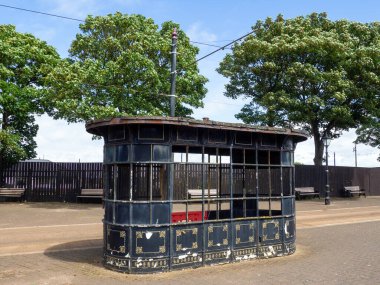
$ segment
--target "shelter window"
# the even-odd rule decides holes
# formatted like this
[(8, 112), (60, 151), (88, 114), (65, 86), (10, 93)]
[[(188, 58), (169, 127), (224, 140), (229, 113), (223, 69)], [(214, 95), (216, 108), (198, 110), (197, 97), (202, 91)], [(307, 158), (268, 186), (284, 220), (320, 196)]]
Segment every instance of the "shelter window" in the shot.
[(294, 161), (293, 154), (292, 152), (282, 152), (281, 155), (281, 164), (285, 166), (289, 166), (293, 165), (293, 159)]
[(214, 143), (227, 143), (227, 138), (226, 131), (221, 130), (217, 130), (211, 129), (208, 132), (208, 141)]
[(129, 152), (129, 145), (109, 145), (104, 147), (104, 163), (113, 163), (118, 162), (123, 163), (128, 162)]
[(289, 150), (293, 150), (294, 149), (293, 144), (293, 139), (288, 137), (284, 140), (283, 145), (283, 149)]
[(177, 129), (177, 140), (180, 141), (196, 142), (198, 139), (198, 129), (196, 128), (186, 127), (182, 127)]
[(268, 134), (261, 136), (261, 146), (268, 147), (276, 147), (277, 145), (277, 137), (274, 135)]
[(237, 145), (252, 145), (252, 135), (251, 133), (243, 132), (237, 132), (236, 135), (235, 141)]
[(139, 128), (138, 138), (141, 140), (164, 140), (164, 126), (160, 125), (156, 125), (150, 124), (152, 125), (140, 125)]
[(122, 140), (126, 139), (126, 133), (125, 126), (109, 126), (108, 131), (108, 141), (115, 141)]

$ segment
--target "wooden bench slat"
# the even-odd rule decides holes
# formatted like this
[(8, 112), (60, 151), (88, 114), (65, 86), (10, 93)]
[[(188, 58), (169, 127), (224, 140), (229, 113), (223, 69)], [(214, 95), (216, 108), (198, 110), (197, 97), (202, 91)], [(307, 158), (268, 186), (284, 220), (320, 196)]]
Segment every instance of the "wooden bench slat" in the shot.
[(302, 197), (300, 196), (312, 196), (320, 198), (320, 196), (319, 192), (316, 192), (314, 188), (315, 187), (296, 187), (295, 190), (296, 198), (299, 199)]
[(361, 189), (360, 186), (345, 186), (344, 189), (346, 196), (351, 197), (354, 195), (352, 194), (358, 194), (359, 196), (364, 195), (366, 197), (365, 189)]
[(0, 188), (0, 196), (5, 197), (20, 198), (20, 203), (21, 201), (21, 199), (25, 193), (25, 189), (23, 188)]
[[(188, 189), (187, 194), (188, 192), (189, 199), (196, 198), (194, 197), (201, 198), (202, 196), (202, 189)], [(204, 197), (217, 197), (217, 189), (204, 189)], [(210, 196), (209, 194), (210, 192)]]
[(90, 189), (82, 188), (81, 191), (80, 195), (77, 196), (77, 201), (79, 200), (78, 198), (103, 198), (103, 189)]

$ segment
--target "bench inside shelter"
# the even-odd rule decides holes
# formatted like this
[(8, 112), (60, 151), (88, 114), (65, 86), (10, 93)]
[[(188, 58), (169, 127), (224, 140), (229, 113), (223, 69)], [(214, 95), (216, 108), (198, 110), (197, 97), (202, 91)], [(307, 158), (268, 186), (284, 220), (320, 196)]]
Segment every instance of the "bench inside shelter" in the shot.
[(356, 194), (358, 194), (359, 198), (362, 194), (363, 195), (366, 197), (365, 189), (362, 189), (358, 186), (346, 186), (344, 187), (345, 195), (348, 197), (352, 197)]
[[(189, 199), (193, 199), (202, 198), (202, 189), (188, 189), (187, 194), (188, 192), (188, 197)], [(209, 198), (216, 198), (217, 196), (217, 189), (204, 189), (204, 196), (206, 199)]]
[(319, 192), (316, 192), (314, 188), (315, 187), (296, 187), (295, 189), (296, 199), (300, 200), (299, 199), (304, 196), (309, 196), (316, 197), (320, 198), (320, 196)]
[(25, 193), (25, 189), (23, 188), (0, 188), (0, 197), (10, 197), (19, 198), (21, 203), (22, 200), (22, 196), (23, 197)]
[(103, 197), (103, 189), (88, 189), (82, 188), (84, 189), (81, 189), (80, 195), (77, 196), (77, 202), (78, 200), (78, 199), (87, 198), (93, 198), (102, 199)]

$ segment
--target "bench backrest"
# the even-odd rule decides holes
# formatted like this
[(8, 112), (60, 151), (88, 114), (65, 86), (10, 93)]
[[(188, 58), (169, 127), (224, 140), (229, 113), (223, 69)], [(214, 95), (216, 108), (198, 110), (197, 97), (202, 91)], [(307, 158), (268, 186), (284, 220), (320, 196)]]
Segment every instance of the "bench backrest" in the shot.
[(360, 187), (358, 186), (346, 186), (344, 187), (345, 191), (359, 191), (360, 189)]
[(0, 194), (5, 195), (22, 195), (25, 191), (25, 189), (21, 188), (0, 188)]
[(103, 189), (81, 189), (81, 195), (98, 196), (102, 196), (103, 194)]
[[(188, 189), (188, 194), (191, 196), (201, 197), (202, 195), (202, 189)], [(210, 193), (210, 197), (216, 197), (217, 195), (217, 189), (205, 189), (204, 192), (204, 196), (207, 197), (208, 197), (208, 193)]]
[(295, 191), (299, 192), (310, 193), (314, 193), (315, 191), (314, 192), (314, 187), (297, 187), (296, 186)]

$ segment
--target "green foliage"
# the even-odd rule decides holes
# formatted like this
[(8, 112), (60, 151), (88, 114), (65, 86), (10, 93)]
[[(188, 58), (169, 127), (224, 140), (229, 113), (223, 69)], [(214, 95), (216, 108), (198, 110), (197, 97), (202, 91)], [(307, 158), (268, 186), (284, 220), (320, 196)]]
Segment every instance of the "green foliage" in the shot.
[(58, 61), (59, 57), (54, 48), (42, 41), (29, 34), (23, 34), (16, 31), (14, 26), (8, 25), (0, 25), (0, 170), (9, 165), (19, 160), (34, 157), (36, 145), (34, 138), (37, 133), (38, 127), (35, 123), (34, 114), (42, 114), (45, 110), (53, 108), (46, 98), (49, 90), (43, 87), (46, 76)]
[(177, 76), (176, 91), (178, 95), (176, 109), (176, 116), (185, 116), (193, 113), (190, 107), (203, 107), (202, 101), (207, 91), (204, 86), (207, 81), (205, 77), (201, 76), (194, 61), (199, 49), (190, 44), (189, 39), (176, 23), (166, 22), (159, 28), (151, 19), (138, 15), (129, 15), (117, 13), (106, 16), (87, 17), (85, 23), (80, 25), (81, 33), (77, 34), (70, 48), (70, 58), (63, 61), (50, 76), (49, 80), (57, 95), (53, 98), (56, 102), (56, 108), (55, 116), (73, 122), (117, 116), (132, 115), (166, 115), (170, 113), (169, 97), (163, 96), (170, 93), (170, 65), (171, 35), (174, 27), (178, 29), (177, 62)]
[[(357, 143), (363, 143), (371, 146), (380, 149), (380, 107), (379, 105), (377, 111), (374, 111), (369, 117), (368, 121), (357, 129), (356, 132), (358, 136), (356, 142)], [(377, 160), (380, 161), (380, 154)], [(379, 99), (379, 104), (380, 102), (380, 97)]]
[(325, 133), (337, 139), (343, 130), (357, 127), (368, 120), (368, 111), (374, 109), (379, 92), (380, 74), (379, 62), (380, 58), (380, 23), (365, 24), (344, 20), (330, 21), (325, 13), (319, 14), (314, 13), (308, 16), (285, 20), (280, 14), (275, 20), (268, 18), (263, 22), (259, 20), (252, 28), (254, 33), (246, 38), (243, 42), (234, 46), (232, 54), (228, 54), (221, 63), (217, 71), (229, 79), (226, 89), (225, 96), (233, 98), (241, 96), (252, 100), (236, 116), (245, 122), (272, 126), (293, 127), (301, 127), (314, 137), (315, 147), (315, 164), (322, 164), (323, 148), (321, 138)]

